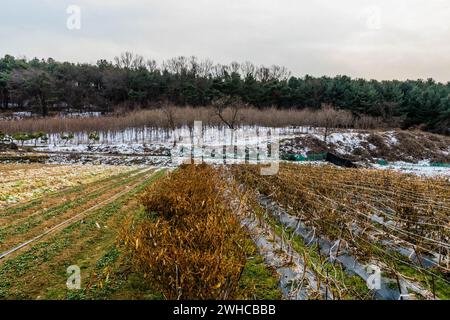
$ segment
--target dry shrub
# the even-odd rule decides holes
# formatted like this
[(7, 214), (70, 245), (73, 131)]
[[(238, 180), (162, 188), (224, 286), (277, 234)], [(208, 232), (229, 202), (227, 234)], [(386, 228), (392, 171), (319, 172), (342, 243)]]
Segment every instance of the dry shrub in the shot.
[(422, 160), (429, 159), (433, 156), (433, 151), (427, 149), (424, 145), (425, 139), (418, 138), (418, 132), (414, 133), (406, 131), (400, 131), (402, 132), (397, 132), (396, 136), (399, 142), (396, 148), (396, 154), (404, 155), (408, 155), (412, 159)]
[(189, 165), (181, 168), (148, 188), (141, 199), (146, 209), (147, 217), (132, 228), (126, 230), (121, 237), (129, 251), (133, 266), (138, 272), (143, 272), (148, 281), (168, 299), (233, 299), (246, 259), (245, 253), (246, 235), (237, 218), (223, 197), (225, 186), (218, 174), (212, 167), (204, 165), (199, 166)]

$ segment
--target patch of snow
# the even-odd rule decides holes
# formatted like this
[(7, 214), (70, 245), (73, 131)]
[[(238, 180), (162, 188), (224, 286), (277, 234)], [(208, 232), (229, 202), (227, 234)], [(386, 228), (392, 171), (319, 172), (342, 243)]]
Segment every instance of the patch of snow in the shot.
[(441, 150), (441, 153), (445, 156), (449, 156), (450, 154), (450, 145), (447, 150)]
[[(356, 132), (352, 130), (345, 132), (338, 132), (330, 133), (327, 137), (326, 143), (335, 145), (335, 150), (339, 153), (343, 155), (347, 154), (351, 154), (357, 148), (362, 147), (362, 143), (366, 142), (369, 134)], [(314, 137), (320, 140), (324, 140), (324, 134), (313, 134)]]
[(85, 118), (94, 117), (98, 117), (102, 116), (102, 112), (71, 112), (67, 113), (62, 113), (58, 114), (59, 117), (64, 118)]
[(426, 177), (446, 177), (450, 178), (450, 168), (446, 167), (436, 167), (430, 166), (430, 160), (423, 160), (417, 164), (413, 164), (405, 162), (392, 162), (387, 165), (383, 165), (375, 164), (371, 167), (378, 169), (389, 170), (393, 170), (398, 171), (404, 173), (408, 173)]
[(399, 143), (399, 141), (396, 136), (396, 132), (394, 131), (387, 131), (389, 132), (385, 132), (384, 136), (385, 136), (387, 142), (391, 145), (398, 145)]

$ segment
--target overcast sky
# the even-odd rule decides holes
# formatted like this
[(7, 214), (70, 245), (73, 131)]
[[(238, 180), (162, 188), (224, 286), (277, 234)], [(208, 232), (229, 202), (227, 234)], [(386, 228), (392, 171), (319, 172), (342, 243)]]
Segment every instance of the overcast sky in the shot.
[[(100, 58), (110, 59), (124, 51), (131, 51), (159, 61), (178, 55), (195, 55), (201, 58), (208, 58), (220, 63), (228, 63), (232, 61), (251, 61), (257, 64), (276, 64), (286, 66), (295, 75), (311, 74), (315, 76), (345, 74), (355, 77), (382, 79), (433, 78), (445, 82), (450, 81), (450, 0), (174, 0), (16, 0), (2, 2), (0, 9), (0, 56), (8, 53), (16, 56), (37, 57), (52, 57), (58, 60), (95, 63)], [(72, 30), (66, 27), (69, 16), (66, 11), (69, 5), (78, 5), (81, 10), (81, 28)]]

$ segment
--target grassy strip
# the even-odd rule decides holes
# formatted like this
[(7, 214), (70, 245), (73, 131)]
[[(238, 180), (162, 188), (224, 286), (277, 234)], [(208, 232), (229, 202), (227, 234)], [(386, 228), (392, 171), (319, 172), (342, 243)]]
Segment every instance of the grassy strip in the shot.
[[(15, 206), (6, 210), (2, 213), (1, 212), (0, 216), (8, 216), (17, 214), (25, 211), (34, 207), (42, 204), (44, 199), (43, 198), (39, 198), (30, 201), (25, 204), (17, 206)], [(73, 188), (74, 189), (82, 189), (80, 188), (82, 187), (78, 186)], [(61, 196), (64, 194), (61, 192), (56, 195)]]
[(282, 299), (282, 293), (279, 284), (279, 276), (276, 271), (265, 263), (263, 256), (259, 254), (256, 245), (249, 238), (250, 245), (248, 246), (247, 259), (239, 284), (238, 293), (237, 298), (247, 300), (277, 300)]
[[(114, 300), (118, 299), (145, 300), (163, 299), (164, 297), (151, 286), (141, 273), (133, 272), (129, 265), (129, 261), (126, 256), (115, 244), (112, 244), (105, 253), (97, 260), (85, 287), (81, 290), (73, 291), (66, 290), (66, 298), (72, 300)], [(144, 208), (138, 204), (135, 208), (129, 208), (135, 210), (138, 214), (144, 212)]]
[[(439, 269), (433, 268), (422, 271), (412, 262), (403, 255), (397, 252), (390, 250), (387, 247), (376, 244), (372, 244), (372, 246), (375, 250), (377, 255), (380, 257), (381, 261), (386, 261), (390, 266), (394, 270), (399, 274), (414, 279), (414, 281), (418, 283), (424, 288), (435, 294), (436, 298), (446, 300), (450, 300), (450, 275), (443, 274)], [(397, 273), (392, 272), (387, 274), (389, 276), (395, 278)], [(397, 287), (397, 283), (395, 283), (395, 287)]]
[[(407, 265), (402, 263), (397, 263), (397, 270), (402, 274), (413, 278), (423, 286), (432, 292), (434, 291), (435, 296), (440, 299), (445, 300), (450, 300), (450, 287), (449, 283), (444, 281), (441, 274), (440, 275), (438, 270), (433, 272), (434, 275), (425, 275), (424, 273), (420, 273), (415, 269)], [(450, 280), (448, 275), (447, 277), (448, 281)]]

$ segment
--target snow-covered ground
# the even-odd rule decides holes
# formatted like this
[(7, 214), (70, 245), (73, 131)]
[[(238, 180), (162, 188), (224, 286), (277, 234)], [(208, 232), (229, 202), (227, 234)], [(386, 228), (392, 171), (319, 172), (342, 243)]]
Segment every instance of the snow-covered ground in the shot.
[(446, 177), (450, 178), (450, 167), (443, 167), (431, 166), (430, 161), (421, 161), (417, 164), (413, 164), (404, 162), (397, 162), (389, 163), (388, 165), (384, 165), (374, 164), (373, 168), (377, 169), (386, 170), (393, 170), (405, 173), (409, 173), (421, 176), (430, 177), (438, 177), (436, 176)]
[[(341, 154), (351, 153), (354, 149), (363, 147), (363, 143), (367, 141), (369, 134), (365, 133), (359, 133), (352, 130), (349, 130), (345, 132), (338, 132), (330, 133), (326, 138), (326, 142), (336, 145), (335, 150)], [(324, 141), (325, 137), (323, 133), (316, 133), (311, 135), (319, 140)], [(375, 148), (375, 146), (369, 144), (369, 148)]]
[[(89, 133), (82, 132), (74, 134), (73, 139), (67, 140), (63, 139), (64, 134), (51, 134), (46, 142), (39, 141), (35, 150), (39, 152), (62, 153), (101, 154), (126, 155), (144, 155), (161, 156), (184, 157), (192, 152), (195, 157), (209, 157), (223, 158), (223, 146), (226, 146), (226, 157), (234, 159), (236, 150), (239, 157), (244, 157), (246, 148), (250, 149), (250, 157), (257, 157), (254, 153), (259, 153), (259, 157), (267, 157), (270, 144), (276, 147), (281, 139), (292, 138), (299, 134), (314, 133), (315, 129), (305, 128), (271, 128), (246, 126), (233, 131), (222, 127), (184, 127), (174, 130), (170, 130), (154, 128), (132, 128), (122, 131), (99, 132), (97, 141), (89, 140)], [(24, 144), (30, 146), (34, 146), (35, 141), (29, 141)]]
[(17, 120), (31, 117), (33, 113), (29, 112), (13, 112), (12, 114), (6, 115), (0, 114), (0, 120)]
[[(233, 131), (222, 127), (209, 127), (195, 126), (191, 128), (183, 127), (173, 131), (159, 128), (132, 128), (122, 131), (99, 132), (97, 141), (89, 140), (89, 133), (82, 132), (74, 134), (73, 139), (65, 140), (62, 136), (70, 136), (66, 133), (50, 135), (47, 141), (38, 141), (34, 151), (50, 154), (51, 162), (75, 163), (79, 162), (86, 163), (119, 164), (135, 163), (157, 165), (176, 165), (188, 161), (193, 157), (196, 162), (202, 161), (210, 163), (241, 163), (247, 160), (254, 163), (261, 161), (276, 161), (280, 158), (279, 153), (279, 140), (287, 138), (292, 138), (299, 134), (315, 133), (315, 129), (305, 128), (271, 128), (246, 126)], [(24, 144), (30, 147), (34, 147), (35, 141), (29, 141)]]
[[(378, 155), (377, 146), (372, 143), (370, 132), (363, 132), (356, 130), (334, 130), (325, 137), (325, 130), (321, 128), (300, 127), (274, 128), (251, 126), (244, 126), (232, 131), (223, 127), (186, 126), (175, 130), (160, 128), (130, 128), (126, 130), (99, 132), (97, 141), (89, 139), (89, 132), (74, 133), (73, 139), (66, 140), (68, 133), (58, 134), (50, 134), (47, 141), (38, 141), (34, 151), (49, 153), (53, 162), (97, 162), (110, 164), (123, 163), (162, 164), (166, 165), (180, 163), (191, 158), (212, 163), (223, 163), (226, 157), (226, 163), (238, 163), (247, 160), (251, 162), (266, 161), (277, 161), (284, 152), (305, 156), (319, 152), (325, 148), (340, 156), (355, 160), (354, 155), (360, 155), (357, 161), (373, 163), (384, 158)], [(418, 163), (391, 161), (386, 165), (371, 165), (377, 169), (389, 169), (426, 176), (450, 176), (450, 169), (446, 167), (435, 167), (430, 165), (431, 158), (424, 158)], [(376, 133), (391, 154), (398, 155), (400, 142), (395, 130)], [(437, 152), (445, 158), (450, 154), (450, 145), (446, 148), (441, 145)], [(31, 147), (35, 145), (36, 141), (28, 141), (24, 144)]]
[[(171, 145), (175, 142), (182, 143), (190, 140), (192, 135), (196, 133), (197, 127), (189, 127), (186, 126), (173, 130), (162, 128), (152, 128), (148, 127), (138, 128), (129, 128), (125, 130), (98, 132), (99, 140), (93, 144), (102, 145), (117, 145), (124, 144), (128, 145), (137, 144), (145, 145), (156, 144), (167, 144)], [(248, 137), (252, 142), (258, 136), (264, 137), (270, 132), (274, 132), (282, 138), (286, 138), (293, 137), (299, 134), (311, 134), (316, 133), (318, 129), (305, 127), (300, 127), (292, 128), (288, 127), (284, 128), (274, 128), (251, 126), (243, 126), (235, 130), (234, 137)], [(74, 138), (66, 141), (63, 137), (68, 135), (68, 133), (54, 134), (49, 134), (47, 143), (38, 142), (39, 146), (44, 146), (56, 148), (69, 147), (84, 145), (88, 145), (94, 142), (89, 139), (89, 132), (79, 132), (73, 134)], [(203, 127), (201, 134), (205, 144), (209, 144), (218, 141), (229, 135), (229, 129), (222, 127)], [(26, 145), (34, 146), (34, 141), (27, 141)]]

